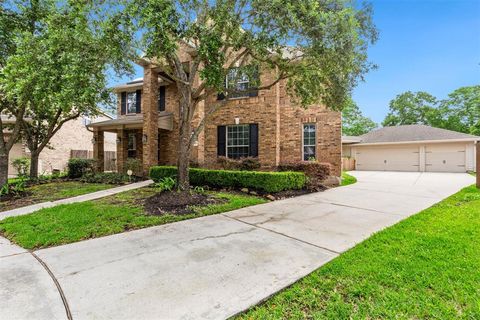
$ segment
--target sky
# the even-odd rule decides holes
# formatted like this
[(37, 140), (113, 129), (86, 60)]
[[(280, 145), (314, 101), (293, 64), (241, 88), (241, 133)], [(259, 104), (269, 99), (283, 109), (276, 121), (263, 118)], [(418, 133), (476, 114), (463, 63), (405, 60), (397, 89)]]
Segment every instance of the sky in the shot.
[[(388, 111), (389, 102), (397, 95), (406, 91), (426, 91), (440, 99), (446, 98), (449, 93), (460, 87), (480, 84), (480, 0), (373, 0), (374, 22), (379, 30), (379, 39), (369, 50), (369, 59), (378, 66), (378, 69), (371, 71), (353, 92), (353, 97), (364, 114), (380, 124)], [(137, 65), (135, 78), (144, 76), (142, 69)], [(116, 79), (112, 85), (129, 79)]]
[(369, 50), (369, 59), (378, 66), (378, 69), (370, 72), (354, 91), (353, 98), (365, 115), (380, 123), (388, 111), (388, 103), (397, 95), (406, 91), (426, 91), (440, 99), (446, 98), (449, 93), (460, 87), (480, 84), (480, 0), (459, 0), (455, 1), (435, 0), (424, 1), (406, 0), (378, 0), (372, 2), (374, 9), (374, 21), (379, 31), (379, 39)]

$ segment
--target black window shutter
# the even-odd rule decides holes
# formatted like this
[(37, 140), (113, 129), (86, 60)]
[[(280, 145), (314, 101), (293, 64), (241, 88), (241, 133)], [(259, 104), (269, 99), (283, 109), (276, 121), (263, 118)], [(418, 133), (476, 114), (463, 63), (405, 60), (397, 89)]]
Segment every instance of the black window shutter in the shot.
[(250, 124), (249, 127), (249, 156), (254, 157), (258, 157), (258, 124)]
[(141, 90), (137, 90), (136, 93), (136, 113), (141, 113)]
[(166, 104), (165, 106), (166, 101), (165, 86), (160, 86), (159, 89), (158, 106), (158, 110), (161, 111), (165, 111)]
[(217, 129), (217, 155), (220, 156), (226, 156), (226, 126), (218, 126)]
[(126, 92), (121, 92), (121, 113), (122, 115), (126, 114)]

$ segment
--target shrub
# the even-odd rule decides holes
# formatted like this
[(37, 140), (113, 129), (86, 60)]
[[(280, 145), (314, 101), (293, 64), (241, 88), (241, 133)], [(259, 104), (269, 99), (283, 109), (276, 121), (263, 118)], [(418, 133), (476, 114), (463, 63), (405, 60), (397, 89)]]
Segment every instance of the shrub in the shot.
[(116, 184), (122, 184), (126, 182), (129, 182), (129, 178), (127, 175), (119, 173), (112, 172), (108, 172), (96, 173), (91, 172), (83, 175), (80, 179), (80, 181), (88, 183), (93, 183)]
[(299, 162), (289, 162), (283, 163), (278, 166), (278, 171), (296, 171), (305, 173), (308, 179), (306, 184), (307, 188), (312, 189), (317, 189), (323, 187), (323, 183), (331, 174), (331, 165), (328, 163), (321, 163), (313, 161), (301, 161)]
[(134, 176), (138, 176), (139, 177), (143, 175), (142, 170), (142, 164), (140, 160), (135, 158), (128, 158), (125, 162), (124, 169), (125, 167), (125, 173), (129, 170), (131, 170)]
[(93, 172), (94, 170), (95, 160), (91, 159), (73, 158), (68, 161), (68, 177), (71, 178), (79, 178), (81, 177), (88, 172)]
[[(293, 189), (301, 189), (304, 187), (306, 180), (305, 174), (300, 172), (269, 172), (247, 171), (217, 170), (191, 168), (189, 172), (190, 183), (195, 186), (207, 186), (217, 188), (243, 188), (243, 187), (255, 189), (267, 192), (276, 192)], [(155, 166), (150, 169), (150, 177), (157, 182), (166, 177), (175, 178), (177, 174), (177, 168), (172, 166)]]
[(23, 157), (15, 159), (11, 162), (13, 167), (15, 168), (17, 172), (19, 177), (27, 177), (30, 166), (30, 159), (26, 157)]
[(225, 170), (237, 170), (252, 171), (260, 168), (261, 166), (260, 162), (259, 162), (258, 158), (252, 157), (248, 157), (237, 159), (233, 159), (225, 157), (218, 157), (216, 161), (219, 167)]

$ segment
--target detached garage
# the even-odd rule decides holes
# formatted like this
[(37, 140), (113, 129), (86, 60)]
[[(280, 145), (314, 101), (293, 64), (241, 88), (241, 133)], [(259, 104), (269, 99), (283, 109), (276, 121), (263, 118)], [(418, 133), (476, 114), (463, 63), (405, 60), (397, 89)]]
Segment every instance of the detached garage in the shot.
[(475, 171), (476, 142), (480, 141), (480, 137), (422, 125), (405, 125), (407, 126), (385, 127), (358, 137), (345, 137), (342, 142), (343, 155), (355, 158), (355, 169), (371, 171), (402, 171), (437, 172), (460, 172)]

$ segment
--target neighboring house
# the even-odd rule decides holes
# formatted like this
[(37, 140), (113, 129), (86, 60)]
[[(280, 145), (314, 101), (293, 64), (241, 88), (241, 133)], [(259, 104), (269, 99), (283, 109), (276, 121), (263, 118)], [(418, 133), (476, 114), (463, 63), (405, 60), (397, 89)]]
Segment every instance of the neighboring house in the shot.
[(342, 145), (343, 157), (351, 157), (355, 159), (356, 170), (389, 171), (446, 172), (464, 172), (476, 170), (476, 143), (480, 142), (480, 137), (448, 130), (431, 127), (424, 125), (405, 125), (399, 126), (385, 127), (358, 137), (342, 137)]
[[(192, 161), (201, 166), (214, 166), (218, 157), (223, 156), (231, 158), (256, 157), (264, 168), (273, 168), (282, 162), (290, 161), (313, 160), (330, 163), (333, 169), (332, 175), (340, 176), (341, 170), (341, 113), (328, 110), (322, 105), (311, 106), (306, 109), (294, 106), (286, 90), (286, 81), (282, 81), (268, 90), (264, 90), (229, 98), (228, 102), (209, 118), (192, 151)], [(117, 133), (117, 164), (119, 172), (125, 170), (124, 163), (129, 158), (140, 159), (145, 173), (153, 165), (176, 165), (179, 134), (179, 99), (176, 85), (160, 70), (144, 61), (144, 78), (115, 87), (118, 97), (118, 118), (89, 125), (95, 130), (95, 154), (102, 156), (102, 136), (104, 132)], [(223, 95), (214, 95), (198, 105), (196, 119), (214, 103)], [(236, 86), (244, 88), (249, 86), (249, 78), (244, 78)], [(273, 74), (260, 72), (260, 80), (272, 79)]]
[[(73, 150), (74, 153), (93, 156), (92, 132), (87, 129), (86, 125), (90, 124), (91, 119), (87, 117), (79, 117), (79, 118), (66, 122), (62, 127), (51, 139), (48, 147), (44, 148), (39, 157), (39, 174), (45, 174), (50, 173), (54, 170), (66, 171), (67, 163), (71, 156)], [(10, 164), (9, 169), (9, 176), (14, 177), (17, 173), (11, 164), (14, 159), (22, 157), (30, 157), (29, 150), (24, 142), (20, 142), (15, 144), (10, 152), (9, 157)], [(116, 151), (116, 136), (113, 134), (107, 134), (105, 137), (105, 151)], [(106, 114), (102, 114), (92, 120), (96, 121), (104, 121), (108, 119), (112, 119), (112, 117)]]

